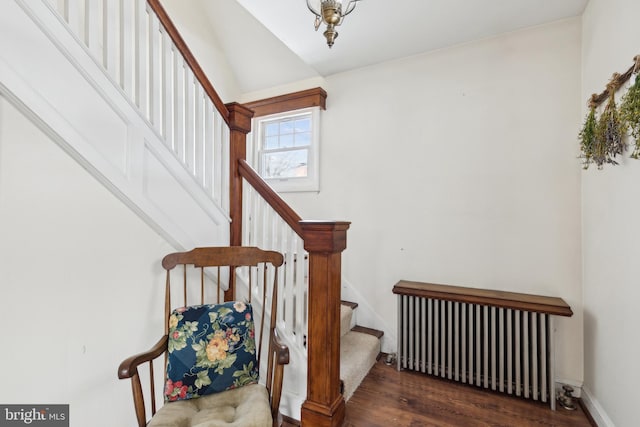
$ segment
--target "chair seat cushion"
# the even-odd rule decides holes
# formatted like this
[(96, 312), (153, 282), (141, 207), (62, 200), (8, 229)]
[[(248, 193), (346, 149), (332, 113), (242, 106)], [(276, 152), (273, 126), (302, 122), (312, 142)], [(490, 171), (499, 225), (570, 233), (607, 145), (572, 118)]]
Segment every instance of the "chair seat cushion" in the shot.
[(197, 399), (183, 400), (167, 402), (154, 416), (147, 427), (272, 427), (272, 421), (268, 394), (265, 386), (261, 384), (251, 384), (243, 387), (201, 397)]

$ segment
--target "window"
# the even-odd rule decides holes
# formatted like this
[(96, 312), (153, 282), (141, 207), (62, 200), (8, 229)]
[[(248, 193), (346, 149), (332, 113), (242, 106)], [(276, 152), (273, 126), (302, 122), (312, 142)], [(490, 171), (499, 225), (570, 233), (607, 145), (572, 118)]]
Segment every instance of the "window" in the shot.
[(288, 112), (269, 115), (256, 118), (254, 124), (254, 136), (255, 158), (254, 165), (262, 177), (277, 191), (285, 192), (304, 191), (319, 191), (319, 107), (313, 107)]
[(319, 191), (319, 142), (320, 109), (325, 110), (327, 93), (320, 87), (309, 89), (245, 103), (255, 113), (252, 125), (251, 149), (247, 152), (247, 160), (274, 189), (279, 192)]

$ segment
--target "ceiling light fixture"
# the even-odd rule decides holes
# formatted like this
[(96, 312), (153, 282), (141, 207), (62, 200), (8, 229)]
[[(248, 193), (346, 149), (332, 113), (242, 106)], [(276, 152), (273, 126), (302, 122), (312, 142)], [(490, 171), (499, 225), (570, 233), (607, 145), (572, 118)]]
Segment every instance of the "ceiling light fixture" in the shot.
[[(326, 29), (323, 34), (327, 40), (327, 43), (330, 48), (333, 46), (335, 39), (339, 36), (335, 28), (341, 24), (345, 16), (352, 12), (355, 8), (357, 2), (362, 0), (306, 0), (309, 10), (316, 15), (315, 24), (316, 32), (322, 23), (326, 24)], [(343, 9), (343, 2), (345, 5)]]

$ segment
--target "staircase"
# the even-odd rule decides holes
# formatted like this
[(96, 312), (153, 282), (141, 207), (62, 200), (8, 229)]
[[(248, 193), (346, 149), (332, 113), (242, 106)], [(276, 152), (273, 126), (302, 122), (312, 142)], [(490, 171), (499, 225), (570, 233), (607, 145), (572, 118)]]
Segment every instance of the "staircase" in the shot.
[(348, 401), (378, 359), (381, 349), (381, 345), (380, 338), (384, 335), (382, 331), (372, 329), (356, 325), (355, 317), (356, 303), (342, 301), (341, 310), (340, 375), (343, 386), (343, 394), (345, 401)]
[[(344, 329), (338, 343), (341, 283), (341, 253), (346, 247), (349, 221), (308, 221), (298, 216), (246, 163), (246, 134), (250, 131), (252, 111), (237, 103), (223, 104), (158, 0), (104, 0), (88, 2), (81, 0), (16, 0), (3, 4), (0, 23), (13, 37), (0, 40), (0, 94), (11, 101), (93, 176), (178, 250), (202, 246), (257, 246), (282, 252), (286, 258), (286, 271), (280, 284), (279, 332), (291, 350), (292, 361), (286, 371), (281, 409), (284, 414), (312, 427), (340, 425), (344, 417), (344, 403), (339, 388), (341, 378), (347, 400), (374, 363), (380, 351), (379, 335), (363, 333), (367, 328), (353, 327), (353, 306), (344, 311)], [(236, 277), (230, 278), (224, 299), (234, 299)]]

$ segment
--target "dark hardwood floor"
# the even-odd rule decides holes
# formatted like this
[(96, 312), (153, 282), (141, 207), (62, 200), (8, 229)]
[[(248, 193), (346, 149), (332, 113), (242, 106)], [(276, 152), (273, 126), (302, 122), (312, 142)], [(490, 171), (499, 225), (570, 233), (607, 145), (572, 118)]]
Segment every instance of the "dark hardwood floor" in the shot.
[(407, 371), (398, 372), (394, 366), (388, 366), (381, 360), (375, 366), (346, 405), (346, 421), (343, 427), (394, 427), (406, 426), (410, 427), (427, 426), (447, 427), (458, 426), (466, 427), (485, 426), (524, 427), (530, 426), (587, 427), (591, 426), (589, 419), (580, 407), (574, 411), (568, 411), (558, 406), (557, 412), (551, 411), (547, 404), (521, 399)]

